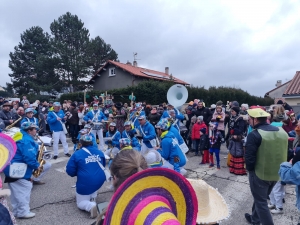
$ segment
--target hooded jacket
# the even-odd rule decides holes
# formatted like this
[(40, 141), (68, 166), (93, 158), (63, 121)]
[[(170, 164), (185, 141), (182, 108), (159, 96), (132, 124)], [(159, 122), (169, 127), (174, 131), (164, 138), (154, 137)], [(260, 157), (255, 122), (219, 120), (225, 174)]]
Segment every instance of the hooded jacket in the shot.
[[(52, 111), (48, 113), (47, 121), (50, 127), (50, 130), (55, 132), (62, 131), (63, 131), (62, 125), (61, 122), (65, 123), (63, 122), (65, 122), (64, 118), (65, 114), (64, 114), (63, 110), (59, 110), (58, 112)], [(55, 115), (55, 114), (59, 117), (61, 118), (61, 121), (62, 122), (58, 121), (56, 116)]]
[(191, 139), (193, 140), (200, 139), (200, 129), (205, 128), (206, 128), (206, 131), (208, 131), (206, 124), (203, 122), (199, 124), (197, 121), (193, 126), (192, 128), (192, 132)]
[(143, 126), (139, 126), (138, 129), (140, 132), (140, 133), (143, 137), (143, 143), (149, 148), (153, 148), (153, 147), (150, 142), (152, 140), (156, 138), (156, 133), (153, 125), (151, 125), (147, 120), (146, 122)]
[(169, 131), (164, 131), (166, 132), (164, 136), (163, 134), (161, 137), (162, 138), (161, 143), (161, 149), (158, 150), (158, 151), (165, 160), (169, 161), (169, 163), (173, 165), (175, 164), (174, 159), (176, 157), (180, 158), (178, 163), (180, 168), (186, 164), (186, 160), (185, 156), (182, 151), (179, 147), (176, 140), (175, 141), (175, 137), (173, 133)]
[[(211, 121), (218, 122), (218, 128), (216, 129), (224, 131), (225, 129), (224, 122), (225, 118), (225, 114), (222, 110), (219, 114), (216, 110), (213, 114)], [(217, 120), (217, 116), (221, 116), (222, 118)]]
[[(111, 139), (112, 145), (112, 146), (117, 148), (120, 149), (120, 145), (119, 141), (121, 138), (121, 134), (117, 129), (116, 132), (113, 134), (108, 131), (106, 133), (106, 137), (113, 137), (112, 141)], [(108, 141), (104, 142), (107, 144), (108, 144)]]
[[(103, 120), (107, 120), (107, 118), (101, 110), (93, 110), (89, 111), (84, 117), (83, 120), (87, 122), (90, 120), (93, 122), (101, 122)], [(94, 120), (92, 119), (97, 116), (94, 116), (98, 113), (97, 112), (99, 113), (98, 116), (98, 118), (95, 118)]]

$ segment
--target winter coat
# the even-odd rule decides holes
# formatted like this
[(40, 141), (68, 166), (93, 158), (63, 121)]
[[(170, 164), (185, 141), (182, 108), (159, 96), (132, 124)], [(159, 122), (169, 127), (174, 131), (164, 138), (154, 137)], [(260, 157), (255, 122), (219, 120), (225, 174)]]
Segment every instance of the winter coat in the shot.
[(206, 124), (203, 121), (202, 123), (198, 124), (200, 123), (195, 123), (192, 128), (192, 134), (191, 139), (193, 140), (200, 139), (200, 129), (205, 128), (206, 128), (206, 131), (208, 131)]
[(210, 131), (210, 138), (209, 136), (210, 143), (210, 148), (219, 149), (221, 148), (222, 137), (223, 139), (221, 132), (215, 129), (216, 130)]
[(228, 149), (230, 153), (233, 157), (240, 157), (244, 156), (243, 143), (244, 142), (238, 141), (233, 140), (235, 139), (231, 139), (229, 143)]
[[(63, 123), (65, 122), (64, 118), (65, 114), (64, 114), (63, 110), (59, 110), (58, 112), (52, 111), (48, 113), (47, 121), (50, 127), (50, 130), (55, 132), (62, 131), (63, 131), (62, 125), (61, 122)], [(58, 121), (56, 116), (55, 115), (55, 114), (62, 119), (59, 121)]]
[(202, 136), (201, 134), (199, 148), (200, 151), (207, 150), (210, 148), (210, 144), (208, 135), (207, 134), (203, 134)]
[(78, 125), (79, 123), (78, 109), (77, 108), (73, 108), (73, 109), (70, 107), (69, 111), (71, 114), (72, 115), (70, 119), (68, 119), (69, 124)]
[[(90, 120), (93, 122), (101, 122), (103, 120), (107, 120), (107, 118), (101, 110), (91, 110), (93, 111), (89, 111), (84, 117), (83, 120), (87, 122)], [(96, 118), (96, 115), (98, 111), (98, 118)]]
[(7, 126), (11, 124), (9, 121), (10, 120), (15, 120), (14, 114), (12, 112), (8, 111), (1, 110), (0, 113), (0, 119), (2, 119), (6, 127)]
[(298, 121), (296, 120), (293, 122), (290, 121), (290, 119), (286, 120), (284, 120), (283, 123), (284, 123), (282, 127), (288, 134), (290, 131), (296, 130), (295, 129), (297, 125)]
[(158, 149), (158, 151), (165, 160), (169, 161), (170, 164), (174, 165), (174, 158), (177, 157), (179, 158), (179, 163), (178, 161), (179, 167), (183, 167), (186, 163), (186, 158), (182, 151), (176, 143), (175, 137), (172, 132), (168, 132), (168, 130), (164, 136), (161, 136), (162, 140), (161, 141), (161, 149)]
[(88, 149), (91, 155), (85, 151), (81, 149), (77, 151), (72, 155), (67, 164), (66, 169), (67, 174), (72, 177), (77, 176), (76, 187), (76, 192), (81, 195), (89, 195), (95, 192), (102, 186), (106, 179), (105, 173), (99, 165), (98, 162), (102, 164), (105, 168), (105, 158), (103, 152), (92, 146), (87, 146), (86, 149)]
[[(219, 113), (215, 111), (213, 114), (211, 121), (215, 121), (218, 122), (218, 128), (216, 129), (224, 131), (225, 129), (224, 123), (225, 117), (225, 113), (223, 111), (220, 113)], [(217, 116), (220, 116), (218, 115), (222, 116), (222, 118), (217, 120)]]
[[(22, 139), (16, 142), (17, 148), (17, 149), (16, 153), (14, 157), (11, 161), (11, 164), (15, 163), (13, 162), (19, 163), (23, 163), (27, 164), (27, 169), (25, 174), (23, 178), (28, 180), (31, 178), (33, 170), (37, 169), (40, 165), (40, 164), (37, 160), (37, 155), (39, 150), (39, 146), (38, 145), (33, 138), (33, 137), (26, 132), (22, 130), (20, 131), (22, 134)], [(10, 166), (8, 166), (4, 169), (4, 173), (6, 177), (9, 177), (9, 170)]]

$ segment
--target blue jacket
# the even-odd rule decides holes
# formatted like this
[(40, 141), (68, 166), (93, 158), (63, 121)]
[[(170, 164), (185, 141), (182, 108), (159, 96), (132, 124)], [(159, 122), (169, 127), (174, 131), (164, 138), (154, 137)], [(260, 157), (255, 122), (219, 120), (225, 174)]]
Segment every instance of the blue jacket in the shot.
[(279, 172), (280, 178), (282, 181), (288, 184), (292, 184), (296, 185), (296, 207), (300, 210), (300, 169), (300, 161), (299, 161), (292, 166), (289, 162), (283, 162), (280, 166)]
[(184, 143), (184, 141), (178, 130), (173, 126), (171, 126), (169, 130), (171, 132), (172, 132), (175, 137), (178, 141), (179, 146), (180, 145)]
[[(98, 147), (95, 136), (91, 133), (89, 134), (92, 138), (93, 146), (97, 148), (98, 148)], [(80, 140), (81, 134), (79, 133), (77, 137), (77, 140)]]
[[(91, 120), (93, 122), (101, 122), (103, 120), (107, 120), (107, 118), (101, 110), (92, 110), (94, 111), (90, 111), (84, 116), (83, 120), (87, 122), (87, 121)], [(95, 120), (93, 120), (94, 116), (97, 112), (98, 111), (100, 112), (97, 119), (95, 117)]]
[(148, 148), (152, 148), (155, 147), (151, 145), (150, 140), (152, 140), (156, 138), (156, 133), (153, 125), (151, 124), (147, 121), (146, 122), (143, 126), (139, 126), (138, 128), (140, 132), (140, 133), (143, 137), (143, 142)]
[[(138, 119), (139, 118), (135, 116), (136, 111), (132, 111), (134, 112), (131, 112), (130, 117), (130, 121), (133, 123), (134, 127), (134, 128), (138, 128), (140, 125)], [(140, 114), (140, 116), (146, 116), (144, 111), (141, 111)]]
[(134, 135), (136, 134), (136, 130), (135, 129), (131, 129), (133, 130), (130, 130), (128, 133), (125, 129), (122, 133), (122, 138), (129, 138), (131, 141), (131, 145), (134, 149), (139, 151), (141, 150), (141, 146), (138, 140)]
[[(31, 135), (30, 135), (26, 132), (22, 130), (21, 131), (22, 135), (23, 135), (22, 139), (16, 142), (17, 146), (17, 150), (15, 155), (13, 159), (11, 160), (11, 164), (15, 162), (19, 163), (23, 163), (27, 164), (27, 170), (23, 178), (24, 179), (30, 179), (32, 175), (33, 170), (37, 169), (40, 165), (40, 164), (37, 160), (37, 156), (39, 148), (38, 144), (35, 141)], [(9, 170), (10, 166), (7, 166), (4, 171), (4, 173), (8, 178), (9, 176)]]
[(60, 121), (58, 121), (56, 116), (55, 115), (55, 114), (63, 120), (61, 120), (64, 124), (65, 120), (63, 118), (65, 115), (63, 111), (64, 110), (59, 110), (58, 112), (52, 111), (48, 113), (47, 120), (48, 125), (49, 123), (50, 129), (50, 130), (55, 132), (62, 131), (63, 131), (62, 125)]
[(180, 167), (184, 166), (186, 163), (186, 159), (182, 151), (176, 143), (175, 137), (173, 133), (169, 131), (168, 131), (166, 135), (163, 138), (162, 136), (161, 145), (161, 149), (158, 150), (158, 151), (165, 160), (169, 161), (170, 164), (174, 165), (174, 157), (179, 157), (179, 163), (178, 163)]
[(21, 123), (19, 124), (23, 124), (25, 122), (30, 122), (35, 123), (35, 125), (39, 127), (38, 119), (34, 117), (31, 118), (25, 117), (21, 120)]
[(99, 165), (97, 161), (99, 161), (105, 168), (105, 158), (103, 152), (92, 146), (85, 147), (88, 149), (92, 155), (92, 156), (83, 150), (81, 149), (77, 151), (72, 155), (67, 164), (66, 169), (67, 174), (72, 177), (77, 176), (76, 189), (76, 193), (83, 195), (88, 195), (93, 193), (99, 189), (102, 186), (106, 179), (105, 173), (104, 172)]
[[(112, 142), (112, 146), (117, 148), (120, 149), (120, 145), (119, 141), (121, 138), (121, 133), (118, 131), (117, 130), (115, 134), (111, 134), (108, 130), (108, 132), (106, 132), (106, 137), (113, 137)], [(108, 144), (108, 141), (105, 141), (105, 144)]]

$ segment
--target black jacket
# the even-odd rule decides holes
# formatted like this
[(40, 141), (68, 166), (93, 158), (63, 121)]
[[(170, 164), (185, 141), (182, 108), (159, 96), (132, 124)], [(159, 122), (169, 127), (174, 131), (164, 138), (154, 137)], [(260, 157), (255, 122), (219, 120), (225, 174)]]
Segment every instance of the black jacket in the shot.
[(151, 113), (148, 115), (148, 119), (150, 123), (154, 126), (158, 123), (161, 117), (162, 116), (158, 113), (152, 114)]
[(255, 126), (253, 131), (248, 134), (247, 138), (245, 154), (245, 158), (246, 168), (248, 171), (252, 171), (255, 169), (257, 152), (260, 145), (261, 145), (262, 139), (261, 135), (259, 133), (256, 129), (260, 129), (266, 131), (279, 131), (279, 128), (268, 124), (266, 123), (262, 124), (258, 124)]
[(209, 138), (207, 134), (204, 134), (200, 136), (200, 140), (199, 149), (200, 151), (207, 150), (209, 149), (210, 145)]
[(204, 107), (200, 108), (196, 108), (198, 109), (194, 111), (194, 115), (197, 117), (199, 116), (203, 116), (203, 121), (204, 121), (206, 125), (210, 122), (212, 117), (212, 113), (211, 113), (210, 109), (206, 108), (207, 107)]
[(15, 122), (15, 118), (16, 118), (12, 112), (8, 111), (6, 111), (2, 110), (1, 112), (0, 110), (0, 117), (3, 121), (6, 127), (7, 126), (11, 124), (9, 121), (10, 120), (14, 120)]

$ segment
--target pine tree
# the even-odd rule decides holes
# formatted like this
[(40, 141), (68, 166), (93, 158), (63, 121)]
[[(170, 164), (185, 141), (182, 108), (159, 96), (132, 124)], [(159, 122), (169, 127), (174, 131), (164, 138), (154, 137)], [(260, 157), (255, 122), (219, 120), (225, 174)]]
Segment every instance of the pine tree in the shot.
[(21, 95), (31, 93), (39, 94), (40, 91), (45, 91), (58, 90), (60, 86), (58, 80), (58, 76), (56, 76), (54, 71), (55, 59), (52, 51), (49, 34), (43, 31), (41, 27), (36, 26), (27, 30), (21, 34), (21, 41), (16, 47), (15, 45), (14, 51), (9, 54), (10, 59), (9, 62), (9, 67), (13, 73), (8, 75), (12, 78), (12, 87), (16, 92), (16, 94)]
[(70, 89), (76, 90), (80, 90), (85, 89), (86, 82), (93, 71), (93, 68), (88, 65), (87, 64), (85, 59), (87, 58), (87, 49), (89, 45), (89, 31), (84, 27), (84, 23), (76, 16), (68, 12), (61, 16), (50, 25), (50, 29), (53, 36), (53, 46), (55, 50), (57, 57), (59, 61), (57, 68), (58, 73), (63, 81), (67, 86), (74, 87)]

